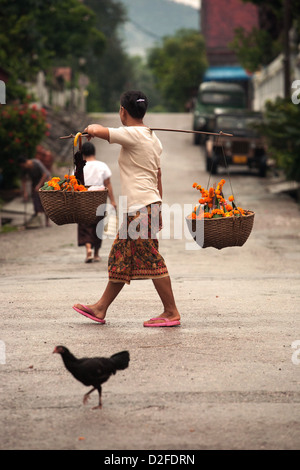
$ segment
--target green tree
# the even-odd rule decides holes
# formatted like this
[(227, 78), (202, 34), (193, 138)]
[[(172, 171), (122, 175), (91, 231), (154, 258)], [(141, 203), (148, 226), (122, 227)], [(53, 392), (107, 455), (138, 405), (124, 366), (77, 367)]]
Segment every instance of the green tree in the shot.
[(270, 34), (267, 30), (263, 30), (256, 28), (254, 28), (248, 33), (241, 27), (235, 29), (235, 35), (233, 40), (230, 44), (230, 46), (236, 53), (239, 62), (244, 68), (250, 72), (254, 72), (258, 70), (261, 65), (266, 65), (280, 53), (282, 48), (277, 41), (273, 42)]
[(132, 65), (130, 59), (124, 51), (121, 39), (119, 37), (119, 28), (122, 23), (126, 21), (126, 10), (122, 3), (115, 0), (85, 0), (85, 4), (95, 12), (96, 16), (96, 27), (106, 38), (105, 46), (102, 51), (101, 57), (97, 57), (92, 53), (87, 54), (87, 61), (86, 70), (91, 80), (89, 88), (89, 95), (87, 101), (88, 111), (103, 111), (112, 112), (118, 110), (120, 94), (127, 88), (133, 73)]
[[(261, 66), (268, 65), (284, 48), (283, 36), (284, 30), (284, 15), (287, 4), (286, 0), (242, 0), (246, 2), (250, 2), (258, 6), (260, 29), (253, 30), (247, 33), (241, 29), (237, 31), (232, 45), (237, 54), (242, 65), (250, 70), (255, 71)], [(275, 158), (277, 164), (284, 172), (287, 178), (300, 181), (300, 144), (299, 133), (300, 105), (294, 104), (290, 98), (277, 98), (276, 100), (265, 103), (264, 116), (264, 122), (260, 129), (261, 133), (266, 137), (270, 154)], [(300, 0), (289, 0), (290, 12), (288, 29), (292, 26), (300, 36)]]
[(184, 111), (186, 102), (191, 98), (192, 94), (199, 84), (207, 67), (207, 62), (205, 54), (205, 46), (203, 36), (196, 30), (181, 29), (173, 36), (168, 36), (163, 39), (161, 47), (158, 45), (150, 50), (148, 56), (148, 64), (156, 79), (156, 84), (164, 99), (166, 105), (170, 112), (180, 112)]
[(19, 156), (23, 155), (29, 158), (34, 157), (37, 144), (41, 141), (47, 131), (48, 127), (46, 120), (46, 111), (43, 109), (38, 109), (35, 105), (31, 106), (25, 101), (22, 105), (18, 104), (4, 105), (0, 107), (0, 140), (1, 144), (0, 163), (1, 172), (3, 177), (3, 188), (10, 188), (16, 186), (16, 181), (19, 171), (18, 163), (17, 161)]
[(145, 93), (149, 100), (149, 104), (148, 111), (165, 111), (162, 101), (161, 93), (157, 88), (155, 83), (155, 79), (152, 72), (149, 68), (147, 63), (145, 59), (140, 56), (135, 56), (130, 58), (132, 70), (132, 73), (128, 82), (128, 89), (132, 89), (141, 90)]
[(9, 73), (9, 79), (7, 87), (7, 100), (24, 96), (24, 90), (20, 87), (20, 83), (32, 80), (40, 69), (45, 70), (62, 57), (66, 61), (83, 56), (87, 50), (92, 49), (94, 54), (98, 56), (102, 51), (105, 39), (103, 34), (95, 28), (96, 16), (93, 11), (78, 0), (13, 0), (0, 0), (0, 65)]
[[(259, 21), (258, 28), (254, 28), (247, 33), (242, 27), (235, 30), (235, 37), (230, 46), (236, 53), (240, 63), (248, 70), (253, 72), (259, 69), (259, 67), (268, 65), (283, 49), (284, 14), (285, 0), (243, 0), (244, 3), (254, 3), (258, 8), (258, 15)], [(300, 32), (300, 0), (290, 0), (290, 26), (294, 26), (299, 36)]]
[(289, 99), (278, 98), (273, 102), (270, 101), (266, 103), (266, 108), (264, 113), (265, 121), (260, 130), (265, 136), (267, 140), (270, 154), (274, 157), (279, 167), (283, 169), (288, 179), (300, 181), (300, 138), (299, 133), (300, 111), (300, 104), (296, 105)]

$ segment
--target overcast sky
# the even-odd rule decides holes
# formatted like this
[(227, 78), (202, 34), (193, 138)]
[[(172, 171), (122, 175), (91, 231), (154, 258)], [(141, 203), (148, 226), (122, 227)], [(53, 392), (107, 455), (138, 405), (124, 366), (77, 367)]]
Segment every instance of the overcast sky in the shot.
[(180, 3), (185, 4), (189, 6), (193, 7), (197, 9), (199, 9), (201, 4), (201, 0), (171, 0)]

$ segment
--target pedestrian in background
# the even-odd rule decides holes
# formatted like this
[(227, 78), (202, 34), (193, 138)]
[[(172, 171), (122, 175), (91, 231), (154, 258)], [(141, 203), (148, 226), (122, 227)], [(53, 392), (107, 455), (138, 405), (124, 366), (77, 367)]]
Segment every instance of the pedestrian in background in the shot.
[[(112, 185), (110, 180), (112, 173), (109, 167), (103, 162), (96, 159), (96, 154), (95, 147), (91, 142), (87, 142), (82, 145), (81, 152), (86, 163), (83, 170), (85, 186), (105, 186), (108, 190), (108, 195), (111, 204), (116, 210), (116, 205), (114, 197)], [(99, 233), (99, 226), (104, 227), (100, 223), (97, 230), (98, 221), (97, 223), (92, 225), (78, 224), (78, 246), (85, 246), (86, 250), (86, 254), (85, 263), (100, 262), (99, 250), (101, 249), (102, 241), (101, 233)]]
[[(26, 157), (20, 157), (18, 161), (22, 170), (21, 180), (22, 184), (22, 189), (24, 201), (28, 201), (29, 195), (27, 189), (27, 180), (29, 177), (31, 184), (31, 195), (34, 208), (34, 217), (38, 218), (40, 224), (41, 226), (42, 222), (40, 218), (41, 214), (45, 213), (38, 193), (39, 190), (47, 180), (49, 180), (51, 176), (49, 171), (41, 161), (35, 158), (31, 159), (27, 159)], [(48, 216), (45, 214), (45, 224), (47, 227), (50, 225)]]

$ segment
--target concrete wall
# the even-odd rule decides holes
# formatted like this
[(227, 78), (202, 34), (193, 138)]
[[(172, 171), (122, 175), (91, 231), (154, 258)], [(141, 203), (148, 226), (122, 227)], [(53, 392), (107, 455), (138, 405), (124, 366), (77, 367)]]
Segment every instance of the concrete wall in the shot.
[[(270, 100), (274, 101), (277, 97), (284, 97), (284, 63), (283, 61), (284, 57), (281, 53), (274, 61), (260, 71), (255, 73), (253, 77), (254, 100), (253, 105), (255, 110), (263, 110), (266, 101)], [(295, 80), (300, 80), (300, 51), (297, 53), (292, 54), (290, 59), (291, 67), (291, 85), (292, 85)], [(295, 89), (291, 87), (291, 98), (292, 100), (292, 95)], [(300, 87), (297, 86), (298, 90)]]
[(59, 90), (51, 88), (46, 84), (45, 75), (43, 71), (40, 71), (37, 75), (36, 82), (27, 84), (28, 92), (34, 95), (36, 99), (37, 104), (41, 106), (49, 106), (54, 108), (57, 107), (61, 109), (65, 109), (69, 108), (77, 110), (81, 112), (86, 112), (86, 89), (84, 85), (80, 85), (79, 88), (75, 88), (69, 89)]

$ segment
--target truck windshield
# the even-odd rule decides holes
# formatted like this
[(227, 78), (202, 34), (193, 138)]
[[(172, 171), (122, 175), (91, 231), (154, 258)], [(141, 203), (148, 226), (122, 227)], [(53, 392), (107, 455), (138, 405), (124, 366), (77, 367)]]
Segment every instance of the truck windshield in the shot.
[(222, 116), (217, 117), (217, 127), (219, 127), (223, 129), (255, 129), (253, 128), (261, 122), (261, 121), (262, 120), (257, 117), (249, 117), (233, 116), (226, 115)]
[(218, 93), (212, 92), (205, 92), (201, 94), (200, 101), (204, 104), (208, 105), (228, 107), (245, 107), (244, 96), (241, 94)]

